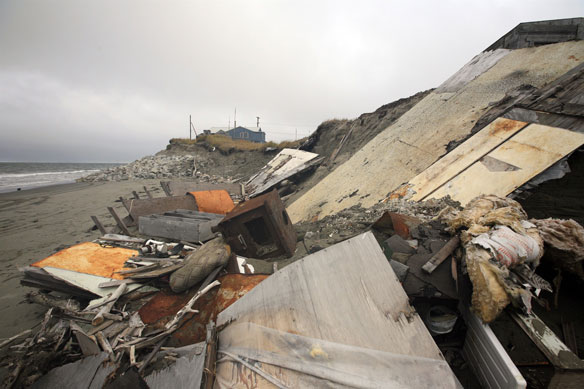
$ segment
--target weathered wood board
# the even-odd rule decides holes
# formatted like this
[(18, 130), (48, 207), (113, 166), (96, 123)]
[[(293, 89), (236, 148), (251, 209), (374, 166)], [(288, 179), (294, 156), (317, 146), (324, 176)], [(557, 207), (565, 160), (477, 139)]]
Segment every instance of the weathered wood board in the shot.
[(568, 130), (536, 124), (531, 124), (487, 155), (490, 159), (499, 161), (513, 168), (501, 170), (493, 168), (482, 159), (476, 162), (434, 192), (429, 198), (439, 198), (449, 195), (454, 199), (464, 205), (477, 196), (484, 194), (492, 194), (504, 197), (540, 173), (544, 171), (565, 156), (584, 144), (584, 134)]
[(147, 199), (142, 199), (138, 200), (134, 199), (128, 200), (124, 200), (129, 213), (133, 220), (137, 223), (139, 216), (146, 216), (156, 214), (161, 214), (165, 212), (180, 209), (197, 210), (197, 206), (194, 197), (190, 195), (182, 195), (180, 196), (176, 196)]
[(449, 181), (463, 170), (490, 152), (527, 125), (527, 123), (503, 118), (498, 118), (465, 142), (432, 165), (410, 181), (411, 188), (415, 193), (410, 200), (417, 201), (421, 201), (445, 183)]

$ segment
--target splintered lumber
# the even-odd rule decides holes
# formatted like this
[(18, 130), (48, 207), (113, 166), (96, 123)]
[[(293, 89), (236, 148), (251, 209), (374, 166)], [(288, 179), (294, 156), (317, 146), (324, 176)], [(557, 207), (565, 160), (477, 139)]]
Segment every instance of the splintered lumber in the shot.
[(107, 231), (97, 217), (98, 216), (91, 216), (91, 218), (97, 228), (98, 228), (102, 235), (108, 234), (107, 233)]
[(460, 239), (457, 235), (452, 238), (434, 255), (422, 266), (423, 270), (430, 274), (445, 260), (456, 250), (460, 243)]
[(0, 349), (9, 344), (13, 341), (25, 335), (27, 335), (31, 333), (32, 331), (31, 329), (27, 329), (5, 340), (1, 343), (0, 344)]
[(27, 294), (27, 298), (30, 302), (34, 303), (48, 307), (53, 307), (67, 312), (68, 311), (78, 312), (81, 308), (79, 303), (75, 300), (70, 299), (64, 300), (39, 291), (32, 291)]
[(108, 210), (116, 222), (117, 224), (124, 233), (124, 234), (128, 235), (132, 235), (125, 224), (118, 215), (115, 210), (111, 207), (107, 207)]
[(104, 322), (104, 314), (109, 313), (111, 309), (119, 297), (124, 294), (127, 288), (127, 284), (121, 284), (113, 293), (110, 299), (111, 301), (102, 307), (92, 321), (92, 325), (96, 326)]
[(96, 333), (96, 337), (102, 349), (110, 355), (110, 359), (114, 359), (114, 353), (112, 348), (108, 341), (105, 337), (101, 331), (100, 331)]
[(100, 352), (100, 348), (74, 321), (70, 321), (70, 327), (73, 332), (82, 351), (83, 355), (87, 356), (99, 354)]
[(188, 313), (198, 313), (198, 311), (191, 308), (197, 300), (203, 295), (216, 286), (220, 285), (220, 281), (215, 281), (210, 284), (201, 290), (196, 293), (187, 303), (184, 307), (179, 310), (173, 319), (166, 324), (165, 328), (168, 330), (173, 328), (177, 326), (181, 319)]

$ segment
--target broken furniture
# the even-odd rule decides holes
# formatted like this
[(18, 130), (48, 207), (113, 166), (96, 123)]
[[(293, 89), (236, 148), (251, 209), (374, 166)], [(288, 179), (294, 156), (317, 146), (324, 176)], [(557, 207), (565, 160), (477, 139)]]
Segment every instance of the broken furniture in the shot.
[(238, 204), (212, 231), (220, 231), (234, 252), (245, 257), (262, 259), (284, 254), (288, 257), (293, 256), (296, 246), (296, 233), (276, 189), (268, 193)]
[(175, 211), (166, 212), (162, 215), (157, 215), (141, 216), (138, 223), (140, 234), (144, 235), (171, 239), (175, 241), (200, 242), (204, 242), (213, 238), (216, 234), (210, 229), (220, 222), (224, 215), (180, 209)]

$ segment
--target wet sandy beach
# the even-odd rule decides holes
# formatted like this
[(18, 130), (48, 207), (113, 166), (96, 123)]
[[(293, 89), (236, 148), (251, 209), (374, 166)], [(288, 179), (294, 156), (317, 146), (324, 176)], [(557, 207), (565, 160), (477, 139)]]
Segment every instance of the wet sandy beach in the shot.
[(90, 241), (100, 236), (99, 230), (92, 230), (93, 226), (90, 216), (96, 214), (106, 228), (114, 226), (114, 222), (106, 208), (111, 205), (124, 217), (127, 213), (119, 202), (114, 201), (120, 197), (131, 197), (134, 190), (141, 194), (143, 185), (147, 186), (155, 198), (165, 196), (157, 180), (65, 184), (45, 187), (30, 190), (0, 194), (0, 338), (9, 337), (38, 324), (42, 319), (46, 308), (24, 302), (26, 293), (32, 289), (19, 284), (21, 276), (20, 267), (26, 266), (43, 258), (66, 246), (85, 241)]

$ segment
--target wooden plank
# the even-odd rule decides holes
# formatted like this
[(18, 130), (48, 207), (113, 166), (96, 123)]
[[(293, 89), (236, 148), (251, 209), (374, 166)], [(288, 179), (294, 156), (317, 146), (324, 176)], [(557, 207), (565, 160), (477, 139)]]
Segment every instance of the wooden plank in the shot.
[(143, 186), (143, 189), (149, 199), (153, 199), (153, 197), (151, 193), (149, 191), (146, 186)]
[(91, 218), (97, 228), (98, 228), (102, 235), (106, 235), (108, 233), (97, 217), (98, 216), (91, 216)]
[(132, 235), (125, 224), (118, 215), (116, 211), (111, 207), (107, 207), (108, 210), (116, 222), (117, 224), (124, 234), (131, 236)]
[[(114, 365), (108, 365), (103, 363), (110, 357), (107, 353), (103, 352), (102, 353), (84, 358), (84, 359), (55, 368), (41, 378), (33, 384), (32, 388), (55, 389), (61, 389), (65, 387), (76, 388), (100, 388), (104, 385), (106, 377), (114, 368)], [(97, 372), (101, 370), (108, 371), (105, 377)]]
[(197, 210), (196, 202), (193, 196), (187, 195), (182, 196), (164, 197), (159, 198), (134, 200), (128, 201), (128, 211), (134, 220), (138, 221), (140, 216), (146, 216), (154, 214), (161, 214), (165, 212), (172, 211), (179, 209)]
[(460, 239), (457, 234), (447, 242), (427, 263), (423, 265), (422, 269), (430, 274), (445, 260), (449, 257), (460, 244)]
[(484, 156), (500, 145), (527, 125), (527, 123), (503, 118), (498, 118), (455, 149), (436, 162), (417, 176), (410, 180), (409, 184), (415, 193), (411, 199), (413, 201), (420, 201), (424, 200), (436, 190)]
[(557, 368), (567, 370), (581, 370), (581, 377), (584, 377), (584, 360), (582, 360), (569, 349), (541, 319), (534, 314), (529, 315), (525, 315), (511, 311), (511, 316), (552, 364)]
[(132, 191), (132, 193), (134, 197), (134, 199), (139, 200), (140, 200), (140, 197), (136, 191)]
[(488, 154), (488, 156), (518, 168), (511, 171), (491, 171), (488, 166), (478, 161), (434, 192), (429, 198), (439, 198), (449, 195), (454, 199), (464, 205), (477, 196), (484, 194), (492, 194), (504, 197), (579, 147), (584, 144), (584, 134), (568, 130), (536, 124), (531, 124), (497, 148)]

